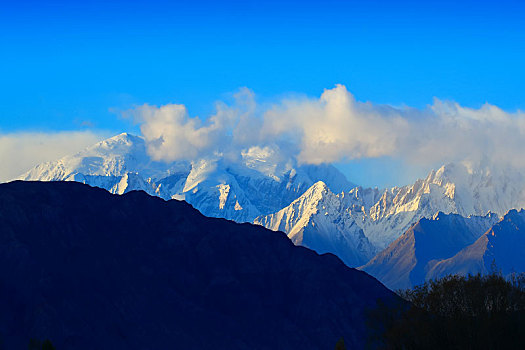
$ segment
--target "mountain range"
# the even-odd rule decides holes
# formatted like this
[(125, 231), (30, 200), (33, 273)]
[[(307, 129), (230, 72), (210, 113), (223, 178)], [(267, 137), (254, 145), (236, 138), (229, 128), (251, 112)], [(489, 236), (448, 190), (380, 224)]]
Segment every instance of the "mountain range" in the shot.
[[(421, 227), (426, 232), (426, 223), (419, 220), (434, 218), (436, 213), (460, 215), (466, 222), (483, 221), (483, 230), (472, 231), (468, 223), (454, 228), (441, 226), (436, 230), (445, 230), (444, 235), (455, 242), (452, 246), (458, 251), (478, 238), (498, 219), (512, 209), (525, 207), (525, 176), (515, 169), (484, 166), (469, 166), (458, 163), (447, 164), (410, 185), (383, 189), (357, 187), (331, 165), (302, 165), (290, 160), (284, 161), (266, 148), (254, 148), (242, 151), (240, 157), (228, 157), (218, 154), (200, 159), (167, 163), (152, 161), (147, 152), (147, 146), (142, 138), (124, 133), (96, 144), (77, 154), (39, 165), (18, 178), (24, 180), (61, 181), (77, 181), (103, 188), (113, 193), (122, 194), (134, 190), (141, 190), (164, 199), (183, 199), (207, 216), (224, 218), (242, 222), (253, 222), (270, 229), (284, 231), (295, 244), (308, 247), (321, 253), (330, 252), (337, 255), (350, 267), (361, 266), (391, 286), (406, 286), (421, 281), (422, 272), (429, 268), (427, 257), (416, 259), (421, 249), (409, 248), (410, 236), (419, 237)], [(399, 261), (379, 255), (393, 243), (398, 250), (408, 254), (401, 269)], [(387, 262), (396, 263), (389, 268), (404, 274), (387, 280), (375, 267)], [(406, 248), (401, 249), (397, 239), (404, 235)], [(429, 260), (452, 257), (438, 254)], [(408, 262), (409, 255), (419, 263)], [(419, 223), (418, 229), (410, 231), (412, 226)], [(460, 229), (459, 237), (452, 237)]]
[(121, 194), (134, 190), (141, 190), (164, 199), (183, 199), (207, 216), (224, 218), (242, 222), (251, 222), (256, 216), (269, 214), (282, 208), (298, 197), (317, 181), (322, 179), (337, 191), (354, 186), (337, 169), (330, 165), (313, 166), (309, 165), (299, 166), (288, 163), (273, 162), (272, 153), (264, 149), (251, 149), (242, 153), (242, 158), (233, 160), (217, 155), (191, 161), (160, 162), (152, 161), (143, 138), (126, 133), (123, 133), (98, 143), (76, 154), (38, 165), (17, 179), (24, 180), (55, 181), (75, 181), (106, 189), (112, 193)]
[(409, 288), (422, 283), (435, 276), (429, 271), (437, 261), (449, 258), (465, 247), (473, 243), (499, 219), (497, 215), (490, 213), (483, 217), (479, 216), (464, 217), (457, 214), (446, 214), (439, 212), (430, 219), (422, 218), (385, 249), (378, 254), (365, 265), (361, 269), (376, 277), (392, 290)]
[(463, 275), (481, 273), (499, 272), (506, 276), (514, 273), (525, 272), (525, 263), (523, 256), (525, 249), (525, 210), (511, 210), (500, 219), (497, 215), (490, 213), (483, 217), (473, 216), (466, 218), (456, 214), (448, 214), (439, 213), (430, 219), (423, 218), (360, 269), (374, 276), (391, 289), (402, 289), (409, 288), (429, 280), (443, 277), (452, 274), (458, 274)]
[(309, 349), (332, 348), (341, 336), (350, 348), (363, 348), (366, 336), (364, 311), (375, 306), (376, 299), (398, 298), (375, 279), (363, 272), (348, 267), (332, 254), (320, 255), (306, 248), (295, 246), (282, 232), (274, 232), (259, 226), (206, 217), (183, 201), (158, 199), (140, 191), (132, 191), (119, 196), (100, 189), (73, 182), (15, 182), (0, 185), (0, 337), (3, 347), (10, 349), (26, 349), (30, 338), (51, 339), (57, 349)]
[(482, 235), (473, 243), (465, 247), (453, 256), (437, 262), (431, 266), (429, 273), (431, 278), (438, 278), (453, 273), (465, 274), (486, 273), (494, 269), (506, 276), (513, 273), (518, 273), (525, 272), (525, 260), (523, 256), (525, 249), (525, 211), (522, 209), (518, 211), (514, 209), (510, 211), (498, 222)]

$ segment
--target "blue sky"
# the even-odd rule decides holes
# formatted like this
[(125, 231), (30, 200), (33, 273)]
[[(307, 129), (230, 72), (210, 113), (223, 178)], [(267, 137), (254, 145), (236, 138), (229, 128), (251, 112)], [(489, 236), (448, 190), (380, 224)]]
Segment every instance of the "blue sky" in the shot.
[[(215, 100), (230, 100), (233, 92), (244, 86), (253, 90), (260, 102), (271, 102), (294, 93), (315, 97), (336, 84), (343, 84), (358, 100), (397, 106), (405, 105), (421, 108), (433, 103), (433, 98), (456, 101), (463, 106), (478, 108), (486, 101), (507, 111), (525, 110), (525, 27), (523, 23), (525, 4), (518, 1), (464, 2), (448, 1), (264, 1), (198, 1), (162, 2), (96, 1), (82, 4), (62, 1), (3, 2), (0, 12), (0, 132), (80, 130), (90, 129), (114, 132), (128, 131), (137, 132), (139, 127), (120, 117), (118, 112), (145, 103), (156, 105), (179, 103), (187, 105), (190, 115), (205, 117), (213, 112)], [(405, 180), (407, 170), (391, 171), (395, 180), (374, 175), (384, 162), (362, 160), (342, 166), (354, 181), (384, 184)]]

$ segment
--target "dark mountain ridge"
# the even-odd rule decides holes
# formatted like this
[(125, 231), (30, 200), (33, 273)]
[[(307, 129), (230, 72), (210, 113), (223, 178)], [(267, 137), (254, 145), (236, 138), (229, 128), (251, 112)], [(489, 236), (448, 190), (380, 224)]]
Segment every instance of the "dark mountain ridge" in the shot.
[(330, 254), (319, 255), (308, 249), (294, 246), (285, 234), (249, 224), (237, 224), (226, 220), (205, 217), (186, 203), (173, 200), (165, 201), (142, 192), (131, 192), (122, 196), (113, 195), (104, 190), (73, 182), (16, 182), (0, 185), (0, 339), (6, 349), (26, 348), (29, 338), (51, 339), (57, 349), (329, 349), (343, 336), (349, 348), (362, 348), (365, 340), (364, 310), (374, 305), (377, 298), (394, 298), (393, 294), (370, 275), (345, 266), (337, 257)]
[[(385, 249), (379, 253), (365, 265), (359, 268), (374, 276), (387, 286), (394, 290), (408, 288), (421, 284), (430, 278), (429, 271), (437, 262), (451, 257), (465, 247), (473, 243), (498, 220), (497, 215), (490, 213), (484, 216), (463, 217), (458, 214), (446, 214), (439, 212), (431, 218), (423, 218), (419, 220)], [(452, 275), (457, 271), (451, 271)]]
[(440, 278), (449, 274), (462, 274), (489, 273), (494, 268), (504, 275), (509, 276), (513, 273), (521, 273), (525, 272), (525, 260), (522, 258), (525, 251), (525, 236), (523, 232), (525, 229), (525, 209), (518, 210), (514, 209), (508, 212), (502, 219), (495, 224), (473, 243), (466, 247), (450, 258), (440, 261), (433, 265), (429, 273), (434, 278)]

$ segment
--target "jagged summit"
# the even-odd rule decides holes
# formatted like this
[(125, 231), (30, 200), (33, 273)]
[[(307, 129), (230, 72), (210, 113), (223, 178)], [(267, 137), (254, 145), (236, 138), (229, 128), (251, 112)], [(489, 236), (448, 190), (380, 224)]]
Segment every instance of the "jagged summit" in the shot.
[(253, 147), (240, 152), (240, 156), (234, 160), (217, 154), (197, 159), (167, 163), (154, 161), (148, 155), (147, 146), (143, 138), (126, 133), (122, 133), (92, 146), (74, 155), (39, 165), (22, 176), (23, 180), (44, 180), (76, 181), (104, 188), (113, 193), (121, 194), (138, 189), (165, 199), (173, 198), (187, 201), (207, 216), (221, 217), (241, 222), (256, 222), (272, 229), (285, 231), (295, 242), (315, 249), (335, 253), (351, 265), (365, 264), (363, 260), (388, 246), (420, 219), (433, 217), (436, 212), (455, 213), (465, 217), (482, 216), (489, 212), (502, 216), (510, 209), (525, 207), (525, 178), (522, 173), (513, 169), (450, 163), (430, 172), (426, 177), (406, 186), (383, 189), (356, 187), (331, 165), (299, 165), (289, 161), (283, 162), (282, 157), (270, 148)]
[(74, 155), (64, 157), (56, 161), (40, 164), (18, 178), (24, 180), (57, 181), (77, 181), (104, 188), (113, 193), (121, 194), (136, 189), (167, 199), (173, 198), (185, 200), (208, 216), (222, 217), (239, 221), (251, 221), (256, 217), (274, 212), (289, 204), (317, 181), (323, 179), (337, 191), (350, 188), (354, 186), (337, 169), (330, 165), (314, 165), (294, 166), (288, 162), (283, 163), (271, 150), (262, 149), (248, 150), (237, 160), (225, 159), (218, 155), (187, 161), (161, 162), (152, 160), (147, 151), (147, 145), (142, 137), (126, 133), (122, 133), (89, 147)]
[[(343, 229), (337, 217), (346, 218), (346, 222), (354, 224), (361, 229), (375, 251), (382, 250), (408, 230), (412, 225), (424, 218), (439, 220), (449, 214), (458, 214), (466, 218), (489, 215), (490, 221), (502, 215), (512, 208), (520, 208), (525, 205), (525, 180), (519, 172), (506, 169), (497, 171), (488, 167), (478, 169), (457, 163), (450, 163), (430, 172), (426, 178), (417, 180), (411, 185), (381, 190), (357, 187), (336, 195), (329, 195), (322, 183), (316, 183), (299, 199), (280, 211), (257, 219), (257, 223), (274, 230), (282, 230), (297, 242), (304, 242), (303, 227), (316, 231), (319, 237), (336, 236), (336, 232)], [(314, 225), (315, 221), (311, 219), (314, 214), (326, 212), (326, 201), (320, 200), (326, 197), (337, 198), (329, 211), (338, 214), (330, 214), (335, 220), (324, 220), (324, 225)], [(310, 244), (313, 249), (320, 248)], [(340, 256), (346, 253), (339, 251)], [(334, 253), (336, 248), (330, 248)]]
[(94, 147), (99, 146), (108, 145), (112, 143), (120, 143), (131, 144), (144, 143), (144, 141), (143, 137), (131, 134), (127, 132), (123, 132), (123, 133), (118, 134), (105, 140), (103, 140), (93, 146)]
[(328, 187), (325, 182), (321, 181), (318, 181), (312, 185), (303, 195), (311, 198), (315, 198), (320, 199), (324, 196), (326, 196), (329, 192), (333, 194)]
[(305, 246), (315, 250), (320, 253), (330, 252), (338, 256), (349, 266), (358, 266), (372, 257), (376, 251), (365, 236), (361, 228), (357, 225), (344, 206), (344, 194), (335, 195), (324, 182), (318, 181), (302, 195), (288, 206), (274, 214), (257, 218), (254, 222), (276, 231), (286, 232), (288, 236), (295, 244)]
[[(368, 196), (366, 200), (358, 195), (351, 195), (353, 206), (361, 208), (359, 212), (353, 211), (356, 222), (361, 223), (365, 233), (372, 243), (381, 248), (386, 246), (398, 237), (420, 218), (431, 218), (436, 212), (451, 213), (456, 213), (466, 217), (473, 215), (483, 216), (490, 212), (503, 216), (509, 209), (525, 207), (525, 177), (517, 171), (508, 169), (498, 171), (488, 168), (480, 169), (470, 169), (462, 164), (452, 163), (443, 166), (436, 171), (431, 171), (425, 179), (418, 180), (412, 185), (379, 191)], [(368, 198), (371, 197), (377, 199), (371, 206)]]

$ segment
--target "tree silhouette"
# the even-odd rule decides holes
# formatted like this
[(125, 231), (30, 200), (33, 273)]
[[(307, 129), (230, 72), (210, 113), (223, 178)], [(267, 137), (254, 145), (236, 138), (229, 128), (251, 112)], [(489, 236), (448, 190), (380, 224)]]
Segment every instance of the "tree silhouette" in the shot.
[(42, 345), (42, 350), (55, 350), (55, 348), (52, 344), (51, 341), (46, 339), (46, 341), (45, 339)]
[(440, 349), (444, 348), (455, 349), (508, 349), (525, 348), (525, 275), (512, 275), (510, 279), (506, 279), (496, 271), (488, 275), (448, 276), (441, 279), (429, 281), (419, 286), (397, 293), (406, 301), (385, 303), (379, 301), (376, 309), (370, 311), (368, 315), (369, 337), (369, 346), (377, 348), (398, 349)]

